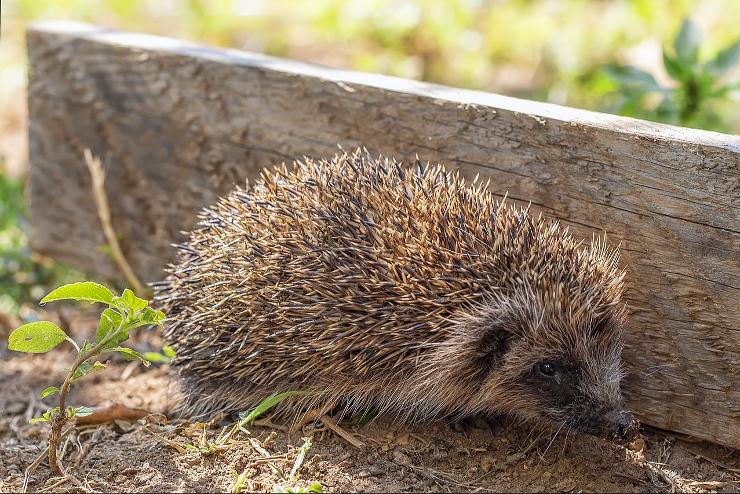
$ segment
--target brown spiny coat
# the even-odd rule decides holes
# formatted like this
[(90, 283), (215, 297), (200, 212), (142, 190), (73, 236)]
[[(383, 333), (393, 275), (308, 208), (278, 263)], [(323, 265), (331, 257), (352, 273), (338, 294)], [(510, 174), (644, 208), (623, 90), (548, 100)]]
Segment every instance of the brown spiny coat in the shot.
[(158, 302), (168, 315), (165, 337), (178, 353), (173, 364), (182, 376), (187, 410), (193, 414), (250, 409), (268, 395), (289, 390), (311, 390), (310, 398), (289, 402), (293, 413), (318, 404), (353, 412), (373, 408), (412, 420), (509, 412), (525, 419), (543, 417), (593, 434), (614, 429), (614, 419), (622, 412), (620, 356), (624, 307), (621, 301), (623, 273), (618, 268), (618, 255), (598, 239), (583, 247), (566, 230), (507, 203), (498, 203), (483, 183), (468, 186), (461, 177), (436, 165), (403, 166), (392, 159), (373, 159), (363, 149), (324, 160), (307, 160), (264, 172), (251, 189), (237, 189), (200, 214), (200, 222), (178, 250), (178, 258), (166, 280), (156, 286)]

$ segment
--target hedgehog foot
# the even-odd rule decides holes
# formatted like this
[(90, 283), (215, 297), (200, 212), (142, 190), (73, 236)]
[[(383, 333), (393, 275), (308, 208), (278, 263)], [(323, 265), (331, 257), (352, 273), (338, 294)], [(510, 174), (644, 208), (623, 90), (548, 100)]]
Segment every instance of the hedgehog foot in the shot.
[(496, 431), (497, 422), (494, 418), (486, 416), (471, 416), (452, 420), (448, 422), (449, 427), (454, 431), (458, 433), (468, 433), (477, 430), (485, 430)]
[(301, 417), (297, 419), (291, 428), (291, 434), (302, 430), (306, 426), (313, 422), (319, 424), (321, 417), (333, 411), (337, 407), (336, 403), (330, 403), (328, 404), (324, 404), (309, 410)]
[(358, 439), (352, 434), (339, 426), (333, 418), (327, 415), (322, 415), (320, 419), (326, 427), (333, 431), (336, 434), (344, 439), (356, 448), (360, 448), (364, 446), (364, 443)]

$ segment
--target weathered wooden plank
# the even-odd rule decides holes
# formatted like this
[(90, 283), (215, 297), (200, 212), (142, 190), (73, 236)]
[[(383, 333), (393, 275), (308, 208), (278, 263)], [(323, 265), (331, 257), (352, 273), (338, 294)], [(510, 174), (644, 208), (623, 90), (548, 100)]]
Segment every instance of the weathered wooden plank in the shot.
[(625, 356), (630, 372), (625, 388), (629, 403), (646, 423), (740, 448), (740, 389), (738, 385), (740, 337), (740, 138), (370, 74), (334, 70), (237, 51), (213, 49), (162, 38), (113, 32), (79, 24), (43, 23), (29, 31), (30, 191), (30, 239), (34, 249), (102, 275), (116, 276), (114, 265), (95, 248), (105, 243), (94, 210), (81, 150), (88, 146), (108, 164), (107, 188), (112, 201), (114, 221), (132, 265), (147, 280), (157, 279), (173, 251), (169, 244), (182, 238), (180, 231), (192, 227), (197, 210), (267, 165), (302, 155), (320, 156), (364, 143), (372, 152), (442, 162), (468, 176), (491, 176), (493, 192), (526, 202), (571, 226), (581, 236), (605, 230), (615, 244), (620, 241), (629, 275), (628, 299), (632, 317)]

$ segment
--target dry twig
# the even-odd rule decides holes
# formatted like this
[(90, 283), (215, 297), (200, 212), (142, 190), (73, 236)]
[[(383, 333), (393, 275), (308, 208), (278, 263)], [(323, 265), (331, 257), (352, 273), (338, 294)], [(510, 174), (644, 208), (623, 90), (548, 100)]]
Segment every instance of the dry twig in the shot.
[(357, 448), (363, 447), (365, 443), (363, 443), (353, 435), (342, 428), (330, 417), (327, 415), (323, 415), (320, 419), (326, 426), (341, 437), (347, 441), (353, 446)]
[(680, 476), (679, 474), (665, 467), (665, 463), (653, 462), (647, 460), (642, 452), (634, 452), (626, 448), (623, 448), (628, 458), (644, 468), (648, 475), (656, 486), (659, 487), (656, 482), (656, 479), (670, 486), (671, 492), (688, 493), (695, 493), (700, 492), (699, 487), (693, 482)]
[(104, 188), (105, 178), (105, 174), (99, 158), (93, 156), (89, 149), (85, 149), (84, 154), (85, 161), (89, 171), (91, 179), (91, 186), (99, 218), (103, 232), (109, 247), (111, 256), (124, 276), (127, 282), (136, 293), (146, 293), (146, 289), (134, 272), (124, 255), (112, 224), (111, 214), (108, 199)]

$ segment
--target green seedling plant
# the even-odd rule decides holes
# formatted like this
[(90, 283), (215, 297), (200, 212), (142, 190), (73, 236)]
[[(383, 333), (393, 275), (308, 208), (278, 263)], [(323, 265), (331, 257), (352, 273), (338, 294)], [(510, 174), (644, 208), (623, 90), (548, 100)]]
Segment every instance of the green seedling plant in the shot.
[[(312, 437), (302, 437), (303, 443), (297, 450), (297, 454), (292, 468), (287, 480), (292, 484), (296, 482), (298, 478), (298, 473), (312, 444)], [(286, 485), (277, 485), (273, 486), (273, 492), (302, 493), (310, 492), (313, 493), (323, 493), (323, 486), (319, 483), (314, 483), (306, 487)]]
[(740, 81), (724, 81), (725, 77), (740, 61), (740, 39), (720, 50), (713, 58), (702, 59), (700, 55), (701, 31), (690, 19), (685, 19), (672, 44), (663, 48), (663, 63), (666, 72), (673, 82), (669, 87), (660, 85), (651, 73), (628, 65), (608, 65), (603, 72), (607, 77), (618, 84), (619, 98), (615, 110), (620, 114), (686, 126), (727, 131), (715, 108), (717, 104), (728, 100), (732, 92), (740, 90)]
[[(236, 432), (241, 432), (248, 435), (251, 433), (248, 429), (257, 418), (284, 400), (292, 397), (301, 396), (306, 396), (313, 393), (309, 391), (289, 391), (272, 395), (262, 401), (251, 411), (239, 413), (239, 421), (229, 428), (224, 428), (220, 434), (214, 439), (209, 439), (204, 428), (198, 443), (190, 443), (183, 445), (186, 450), (199, 452), (203, 455), (209, 455), (221, 450), (229, 449), (229, 443)], [(162, 353), (168, 353), (166, 346)]]
[(292, 469), (289, 476), (289, 480), (292, 482), (296, 481), (298, 476), (298, 472), (303, 463), (308, 452), (311, 447), (312, 443), (312, 437), (302, 437), (303, 443), (297, 450), (297, 455)]
[[(238, 422), (229, 428), (224, 428), (215, 440), (207, 440), (205, 427), (198, 444), (191, 443), (183, 446), (188, 450), (199, 452), (204, 455), (208, 455), (223, 449), (228, 449), (232, 437), (237, 431), (248, 435), (252, 434), (248, 429), (258, 417), (288, 398), (307, 396), (314, 394), (310, 391), (288, 391), (272, 395), (265, 399), (252, 410), (240, 413)], [(273, 472), (289, 482), (295, 482), (298, 476), (298, 472), (304, 461), (312, 443), (312, 437), (304, 437), (302, 445), (298, 448), (296, 457), (291, 471), (287, 479), (281, 469), (273, 468)], [(273, 486), (273, 492), (301, 492), (320, 493), (324, 491), (321, 483), (315, 483), (307, 487), (277, 485)], [(242, 492), (247, 487), (249, 470), (245, 469), (242, 473), (233, 472), (234, 482), (231, 491), (235, 493)]]
[(245, 468), (241, 473), (233, 472), (234, 482), (231, 491), (234, 494), (242, 493), (248, 488), (249, 470)]
[[(312, 437), (303, 437), (303, 444), (298, 448), (296, 458), (288, 479), (292, 484), (298, 479), (298, 471), (302, 465), (308, 452), (311, 447), (312, 441)], [(273, 492), (280, 493), (323, 493), (323, 487), (320, 483), (316, 482), (306, 487), (277, 484), (273, 486)], [(235, 480), (231, 492), (236, 493), (243, 492), (247, 486), (249, 470), (245, 469), (241, 474), (233, 473)]]
[(64, 474), (58, 461), (57, 452), (63, 428), (71, 419), (92, 414), (93, 410), (83, 406), (67, 406), (67, 397), (71, 387), (86, 375), (105, 369), (106, 365), (98, 360), (100, 356), (111, 353), (118, 353), (128, 360), (138, 360), (148, 367), (149, 361), (133, 349), (121, 346), (129, 337), (129, 332), (143, 326), (162, 325), (165, 318), (164, 312), (150, 308), (148, 301), (138, 297), (128, 288), (118, 297), (105, 286), (91, 282), (80, 282), (62, 286), (52, 291), (40, 301), (40, 305), (59, 300), (71, 300), (102, 304), (107, 306), (101, 314), (94, 340), (86, 341), (79, 345), (57, 325), (48, 321), (40, 321), (24, 324), (9, 335), (9, 349), (27, 353), (46, 353), (66, 341), (76, 349), (77, 356), (60, 386), (51, 386), (41, 392), (41, 398), (58, 395), (58, 405), (45, 412), (39, 417), (33, 418), (30, 422), (48, 422), (51, 427), (49, 438), (49, 462), (52, 473), (58, 477)]
[(323, 487), (320, 483), (316, 482), (306, 487), (302, 487), (298, 486), (288, 487), (281, 485), (277, 485), (273, 487), (273, 493), (312, 493), (323, 494)]

